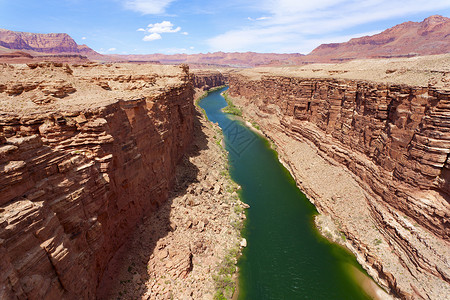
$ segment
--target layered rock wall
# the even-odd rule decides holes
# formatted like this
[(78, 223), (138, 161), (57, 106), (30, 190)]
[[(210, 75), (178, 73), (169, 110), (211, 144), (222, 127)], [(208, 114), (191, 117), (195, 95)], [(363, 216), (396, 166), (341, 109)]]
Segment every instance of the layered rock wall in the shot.
[[(340, 163), (345, 165), (365, 182), (386, 202), (410, 216), (438, 235), (448, 239), (450, 233), (448, 203), (450, 199), (450, 91), (436, 89), (340, 80), (280, 78), (264, 78), (259, 81), (247, 82), (238, 77), (231, 77), (230, 82), (230, 94), (242, 96), (248, 99), (259, 99), (259, 108), (266, 112), (268, 106), (275, 105), (279, 113), (281, 125), (288, 131), (296, 132), (312, 141), (319, 148)], [(331, 141), (338, 143), (329, 148), (324, 145)], [(369, 163), (372, 171), (366, 167)]]
[[(229, 78), (230, 86), (229, 93), (244, 110), (245, 114), (258, 122), (265, 134), (275, 142), (281, 155), (291, 170), (298, 183), (314, 202), (320, 211), (332, 217), (347, 237), (347, 243), (370, 273), (394, 295), (404, 298), (415, 298), (428, 297), (435, 300), (441, 292), (449, 292), (450, 273), (448, 251), (450, 204), (450, 90), (430, 87), (418, 87), (353, 80), (326, 78), (306, 78), (272, 75), (261, 75), (254, 77), (244, 73), (232, 73)], [(337, 171), (336, 166), (344, 167), (352, 173), (344, 182), (345, 173)], [(324, 159), (317, 161), (313, 159), (317, 154)], [(310, 155), (312, 164), (306, 156)]]
[[(88, 101), (76, 109), (26, 114), (2, 113), (0, 117), (0, 243), (0, 299), (94, 299), (99, 279), (110, 259), (137, 223), (167, 199), (174, 175), (175, 166), (189, 144), (192, 136), (193, 120), (192, 87), (185, 69), (174, 76), (161, 76), (164, 81), (162, 88), (145, 91), (139, 95), (128, 92), (128, 97), (111, 101), (105, 105), (94, 105)], [(84, 83), (67, 75), (80, 94)], [(6, 102), (11, 96), (2, 96)]]
[(191, 77), (193, 84), (195, 88), (199, 88), (205, 90), (207, 90), (214, 87), (225, 85), (228, 81), (227, 77), (223, 72), (210, 70), (197, 70), (191, 73)]

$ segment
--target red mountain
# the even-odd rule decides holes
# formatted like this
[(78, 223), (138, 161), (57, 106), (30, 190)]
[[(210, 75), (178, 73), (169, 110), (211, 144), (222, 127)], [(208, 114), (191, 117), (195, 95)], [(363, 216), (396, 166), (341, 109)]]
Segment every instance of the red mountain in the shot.
[(425, 55), (450, 53), (450, 18), (444, 17), (439, 15), (435, 15), (425, 19), (421, 22), (406, 22), (395, 26), (375, 35), (352, 39), (348, 42), (340, 43), (323, 44), (316, 48), (307, 56), (309, 60), (317, 60), (321, 61), (330, 60), (347, 60), (357, 58), (377, 58), (405, 56)]
[(0, 46), (7, 49), (20, 50), (30, 52), (35, 52), (49, 54), (77, 54), (89, 57), (97, 57), (101, 55), (85, 45), (78, 45), (68, 34), (62, 33), (53, 33), (45, 34), (22, 32), (17, 32), (4, 29), (0, 29)]

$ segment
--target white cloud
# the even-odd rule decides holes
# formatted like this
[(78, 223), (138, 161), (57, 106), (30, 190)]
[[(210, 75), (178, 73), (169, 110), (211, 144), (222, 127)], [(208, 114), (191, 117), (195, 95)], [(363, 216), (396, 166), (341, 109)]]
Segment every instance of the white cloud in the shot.
[(175, 26), (169, 21), (164, 21), (160, 23), (150, 24), (149, 23), (147, 30), (150, 33), (173, 33), (177, 32), (181, 30), (181, 27), (172, 28)]
[(263, 16), (263, 17), (254, 18), (248, 17), (247, 19), (251, 21), (255, 21), (268, 20), (272, 18), (270, 17)]
[(125, 8), (134, 11), (139, 12), (143, 14), (162, 14), (166, 11), (164, 10), (175, 0), (126, 0), (124, 3)]
[[(207, 41), (211, 51), (247, 51), (270, 52), (294, 52), (307, 53), (325, 41), (327, 43), (337, 39), (347, 36), (350, 28), (352, 33), (358, 32), (358, 27), (365, 24), (396, 18), (401, 18), (407, 20), (407, 16), (425, 12), (431, 14), (440, 9), (450, 8), (450, 1), (446, 0), (323, 0), (308, 1), (287, 0), (261, 0), (259, 12), (263, 12), (265, 16), (258, 18), (247, 18), (251, 21), (264, 21), (248, 23), (245, 27), (236, 28), (211, 38)], [(364, 35), (364, 33), (351, 35), (357, 37)]]
[[(181, 27), (177, 26), (179, 27), (174, 28), (174, 24), (173, 24), (169, 21), (163, 21), (159, 23), (149, 24), (146, 29), (140, 28), (136, 30), (138, 31), (147, 32), (151, 34), (144, 36), (143, 41), (152, 41), (162, 39), (162, 33), (175, 33), (180, 31)], [(180, 33), (186, 35), (189, 33), (185, 32)]]
[(143, 41), (152, 41), (162, 39), (161, 35), (158, 33), (151, 33), (151, 34), (144, 36)]
[(188, 48), (192, 50), (196, 48), (192, 46)]
[(108, 52), (112, 52), (118, 50), (115, 48), (110, 48), (106, 51)]
[(186, 35), (190, 34), (187, 32), (181, 32), (181, 34)]
[(85, 40), (86, 40), (86, 37), (83, 37), (80, 39)]

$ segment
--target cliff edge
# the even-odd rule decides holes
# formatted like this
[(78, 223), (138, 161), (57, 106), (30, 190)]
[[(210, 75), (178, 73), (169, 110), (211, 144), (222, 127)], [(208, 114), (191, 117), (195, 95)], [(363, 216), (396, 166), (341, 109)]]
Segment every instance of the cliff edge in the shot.
[(282, 160), (295, 178), (297, 183), (321, 212), (334, 220), (338, 229), (346, 236), (342, 242), (356, 254), (359, 261), (375, 279), (396, 297), (411, 299), (441, 299), (442, 295), (450, 294), (449, 236), (450, 198), (450, 79), (448, 75), (449, 55), (407, 59), (359, 61), (336, 65), (315, 65), (291, 68), (262, 68), (229, 73), (230, 93), (237, 105), (242, 107), (245, 115), (258, 123), (264, 132), (275, 144)]
[(176, 165), (192, 140), (193, 120), (193, 91), (187, 67), (85, 64), (71, 66), (52, 63), (23, 65), (1, 65), (0, 90), (0, 175), (0, 270), (0, 299), (94, 299), (98, 283), (109, 261), (142, 217), (157, 209), (167, 199), (173, 183)]

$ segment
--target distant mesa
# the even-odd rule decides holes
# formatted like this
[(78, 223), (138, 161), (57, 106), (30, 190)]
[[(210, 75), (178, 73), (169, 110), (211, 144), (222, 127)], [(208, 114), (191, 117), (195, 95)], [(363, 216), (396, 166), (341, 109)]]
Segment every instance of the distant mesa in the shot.
[(0, 54), (0, 58), (26, 58), (33, 59), (33, 56), (28, 53), (21, 51), (13, 51), (15, 52), (1, 53)]
[(73, 53), (89, 55), (100, 55), (86, 45), (78, 45), (67, 33), (50, 33), (46, 34), (22, 32), (17, 32), (4, 29), (0, 29), (0, 46), (9, 49), (22, 50), (26, 50), (51, 54), (69, 53)]
[[(51, 60), (70, 62), (77, 62), (90, 60), (108, 62), (125, 62), (159, 64), (176, 64), (185, 63), (197, 67), (246, 67), (296, 65), (319, 62), (343, 62), (355, 59), (376, 58), (410, 57), (420, 55), (444, 54), (450, 52), (450, 18), (436, 15), (427, 18), (421, 22), (405, 22), (374, 35), (355, 38), (343, 43), (322, 44), (307, 55), (297, 53), (291, 54), (243, 52), (228, 53), (218, 52), (203, 54), (175, 54), (171, 55), (159, 54), (129, 55), (102, 55), (85, 45), (79, 45), (66, 33), (55, 33), (43, 34), (12, 31), (0, 28), (0, 62), (15, 62)], [(23, 54), (27, 53), (31, 58)], [(15, 53), (19, 50), (21, 54)]]
[(388, 29), (378, 34), (351, 39), (350, 41), (342, 43), (322, 44), (311, 52), (307, 57), (314, 60), (321, 61), (341, 61), (364, 58), (377, 58), (408, 57), (422, 55), (444, 54), (450, 52), (450, 18), (445, 17), (438, 15), (434, 15), (421, 22), (405, 22)]
[(31, 61), (54, 60), (54, 61), (75, 62), (89, 61), (91, 59), (101, 59), (102, 55), (85, 45), (78, 45), (67, 33), (52, 33), (46, 34), (22, 32), (17, 32), (0, 28), (0, 60), (7, 62), (16, 62), (21, 63)]

